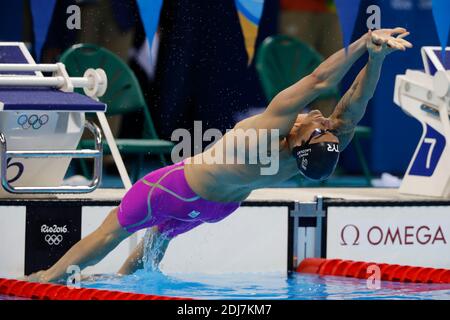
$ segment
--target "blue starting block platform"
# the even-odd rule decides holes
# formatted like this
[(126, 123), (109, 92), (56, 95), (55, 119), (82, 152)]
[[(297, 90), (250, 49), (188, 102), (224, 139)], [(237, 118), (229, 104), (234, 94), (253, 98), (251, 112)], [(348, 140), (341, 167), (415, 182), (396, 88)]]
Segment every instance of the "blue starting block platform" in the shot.
[[(102, 113), (106, 111), (106, 105), (98, 100), (95, 94), (88, 96), (73, 92), (74, 87), (86, 88), (90, 90), (99, 88), (99, 78), (102, 82), (100, 91), (105, 91), (107, 80), (101, 71), (90, 70), (83, 78), (70, 78), (65, 71), (64, 64), (37, 65), (23, 43), (0, 43), (0, 139), (1, 185), (0, 196), (7, 197), (19, 193), (75, 193), (90, 192), (97, 188), (101, 180), (102, 153), (101, 132), (95, 125), (86, 121), (85, 112)], [(72, 158), (93, 158), (95, 162), (94, 175), (89, 184), (81, 186), (63, 186), (62, 183)], [(96, 150), (76, 150), (85, 127), (91, 131), (96, 142)], [(51, 76), (44, 75), (51, 72)]]

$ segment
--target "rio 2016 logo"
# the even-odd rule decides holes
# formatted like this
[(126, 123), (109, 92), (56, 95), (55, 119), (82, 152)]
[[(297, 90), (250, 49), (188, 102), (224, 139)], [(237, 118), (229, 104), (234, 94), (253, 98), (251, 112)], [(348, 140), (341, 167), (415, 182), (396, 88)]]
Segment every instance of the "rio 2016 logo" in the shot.
[(65, 225), (61, 227), (56, 225), (50, 226), (48, 226), (45, 224), (41, 226), (41, 233), (45, 234), (44, 239), (46, 243), (51, 246), (57, 246), (62, 243), (62, 242), (64, 238), (62, 234), (68, 233), (68, 230), (66, 225)]

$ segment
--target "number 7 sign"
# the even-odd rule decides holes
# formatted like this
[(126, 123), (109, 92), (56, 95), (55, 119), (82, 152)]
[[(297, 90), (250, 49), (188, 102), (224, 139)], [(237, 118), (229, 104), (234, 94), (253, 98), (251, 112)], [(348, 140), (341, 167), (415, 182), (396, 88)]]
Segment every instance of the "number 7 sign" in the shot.
[(431, 167), (431, 158), (433, 154), (436, 144), (437, 140), (434, 138), (425, 138), (424, 140), (424, 144), (430, 144), (430, 145), (426, 160), (426, 169), (430, 169)]
[(409, 174), (417, 176), (424, 176), (429, 177), (433, 175), (435, 170), (444, 150), (446, 144), (446, 140), (444, 136), (434, 129), (431, 126), (427, 125), (427, 130), (426, 135), (422, 143), (411, 168)]

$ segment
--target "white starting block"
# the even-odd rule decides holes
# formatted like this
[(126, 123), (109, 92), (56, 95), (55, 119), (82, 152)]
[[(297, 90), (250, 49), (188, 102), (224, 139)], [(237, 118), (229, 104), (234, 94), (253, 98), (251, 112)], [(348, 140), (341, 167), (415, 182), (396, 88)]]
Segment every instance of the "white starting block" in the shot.
[(450, 198), (450, 93), (450, 48), (446, 49), (446, 60), (442, 59), (442, 52), (440, 47), (423, 47), (422, 54), (425, 71), (407, 70), (406, 75), (397, 75), (394, 98), (394, 102), (403, 109), (406, 113), (415, 118), (422, 124), (423, 134), (403, 179), (400, 189), (400, 193)]
[[(97, 100), (106, 92), (107, 82), (106, 74), (100, 69), (88, 69), (82, 77), (69, 77), (63, 64), (36, 64), (23, 43), (0, 43), (0, 177), (1, 181), (0, 196), (4, 197), (11, 193), (84, 193), (94, 191), (100, 184), (102, 172), (102, 140), (100, 130), (92, 123), (85, 121), (85, 112), (97, 112), (104, 131), (110, 133), (104, 114), (107, 106)], [(93, 178), (88, 185), (70, 186), (61, 185), (72, 158), (94, 158)], [(76, 150), (85, 127), (92, 132), (95, 142), (95, 150)], [(74, 88), (82, 88), (87, 96), (72, 92)], [(43, 72), (52, 73), (50, 77), (43, 76)]]

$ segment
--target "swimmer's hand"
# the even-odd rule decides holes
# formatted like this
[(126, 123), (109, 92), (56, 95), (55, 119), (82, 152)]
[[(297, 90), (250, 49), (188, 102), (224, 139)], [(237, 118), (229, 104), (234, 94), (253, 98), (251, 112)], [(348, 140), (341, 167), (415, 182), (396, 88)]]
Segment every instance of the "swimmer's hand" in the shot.
[(371, 58), (384, 58), (391, 53), (397, 51), (405, 51), (408, 49), (414, 47), (411, 43), (404, 39), (406, 37), (410, 34), (406, 29), (402, 28), (395, 28), (393, 29), (382, 29), (373, 31), (369, 31), (367, 39), (367, 49)]
[[(82, 275), (80, 280), (83, 281), (87, 281), (89, 282), (111, 280), (123, 277), (123, 275), (121, 274), (95, 274), (91, 275)], [(46, 271), (40, 271), (27, 276), (22, 277), (24, 278), (18, 279), (21, 280), (31, 282), (48, 283), (50, 282), (46, 274)]]
[(100, 281), (114, 280), (120, 278), (124, 276), (124, 275), (117, 273), (115, 274), (102, 274), (82, 275), (81, 277), (81, 281), (93, 282)]
[(40, 271), (27, 276), (26, 276), (22, 279), (21, 280), (32, 282), (48, 283), (49, 282), (47, 277), (46, 276), (46, 272), (44, 271)]

